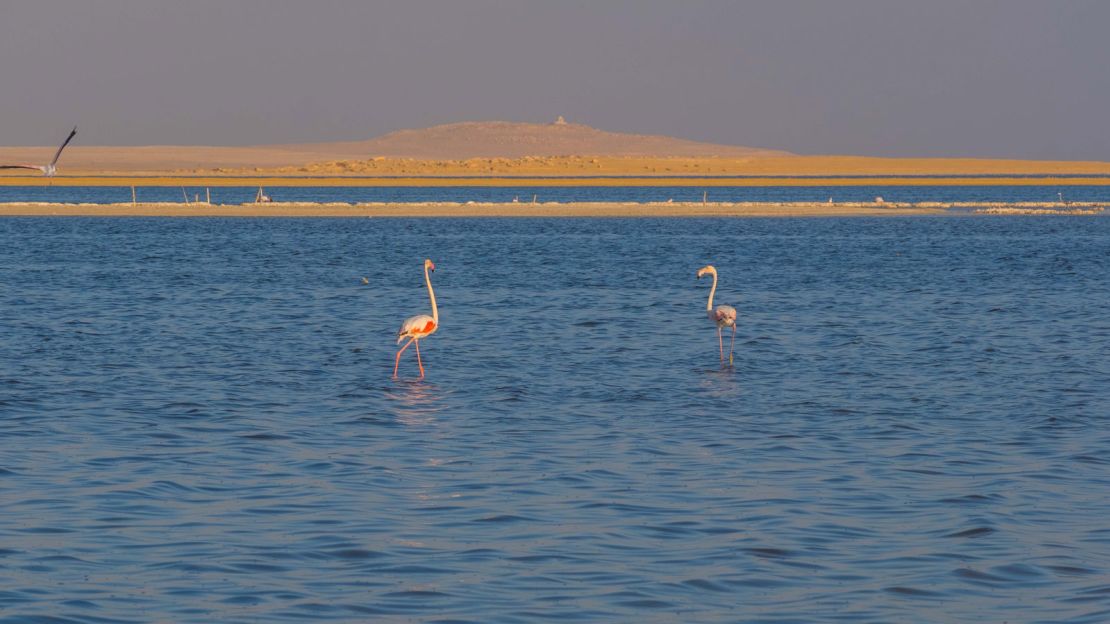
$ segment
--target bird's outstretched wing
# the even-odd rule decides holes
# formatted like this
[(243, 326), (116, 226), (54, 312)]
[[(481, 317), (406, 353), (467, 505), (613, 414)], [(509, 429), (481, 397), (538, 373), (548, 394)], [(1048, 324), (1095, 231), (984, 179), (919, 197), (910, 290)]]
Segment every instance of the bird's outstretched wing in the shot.
[(76, 126), (75, 126), (69, 135), (60, 147), (59, 147), (50, 164), (51, 166), (55, 166), (62, 152), (75, 135), (77, 131)]
[(0, 165), (0, 169), (29, 169), (42, 170), (42, 166), (22, 165)]

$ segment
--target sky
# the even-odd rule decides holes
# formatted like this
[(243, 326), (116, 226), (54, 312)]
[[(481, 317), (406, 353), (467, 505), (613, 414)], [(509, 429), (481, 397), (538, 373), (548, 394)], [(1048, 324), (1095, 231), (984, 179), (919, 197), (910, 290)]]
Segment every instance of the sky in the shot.
[(1110, 22), (1110, 2), (1099, 0), (559, 0), (314, 0), (0, 0), (0, 145), (53, 145), (77, 124), (76, 145), (255, 145), (366, 139), (395, 130), (462, 121), (497, 120), (548, 122), (558, 117), (610, 131), (668, 135), (709, 142), (788, 150), (796, 153), (934, 157), (947, 156), (1110, 161), (1110, 63), (1104, 30)]

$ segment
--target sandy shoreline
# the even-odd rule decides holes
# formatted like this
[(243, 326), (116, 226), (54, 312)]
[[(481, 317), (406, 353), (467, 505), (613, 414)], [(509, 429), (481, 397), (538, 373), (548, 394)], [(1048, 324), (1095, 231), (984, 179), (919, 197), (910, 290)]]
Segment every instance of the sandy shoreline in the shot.
[(512, 176), (468, 177), (447, 176), (435, 177), (285, 176), (241, 176), (191, 175), (139, 175), (75, 175), (47, 178), (40, 175), (0, 175), (0, 186), (63, 186), (135, 187), (140, 190), (146, 187), (184, 187), (193, 192), (209, 187), (338, 187), (575, 187), (583, 186), (614, 187), (642, 186), (647, 187), (690, 187), (708, 190), (712, 199), (712, 188), (744, 186), (750, 187), (881, 186), (1009, 186), (1110, 185), (1108, 177), (875, 177), (676, 177), (654, 176), (591, 177), (573, 176), (545, 177)]
[(727, 203), (676, 202), (644, 203), (619, 202), (543, 203), (460, 203), (438, 202), (406, 203), (254, 203), (229, 205), (196, 203), (70, 204), (27, 202), (0, 204), (0, 216), (76, 216), (211, 217), (556, 217), (808, 217), (831, 216), (910, 216), (952, 214), (1100, 214), (1105, 208), (1104, 204), (1090, 202), (1062, 203), (1020, 202), (1014, 203), (984, 202), (859, 203), (757, 202)]
[[(223, 180), (226, 185), (240, 178), (283, 178), (301, 186), (303, 179), (326, 178), (327, 184), (346, 185), (350, 179), (415, 178), (422, 185), (439, 176), (488, 178), (484, 184), (496, 184), (498, 179), (607, 176), (672, 180), (681, 176), (702, 176), (713, 179), (737, 176), (776, 179), (804, 176), (823, 178), (854, 176), (882, 179), (922, 176), (957, 178), (971, 176), (1004, 176), (1018, 180), (1056, 178), (1062, 176), (1100, 178), (1103, 185), (1110, 174), (1110, 162), (1086, 161), (1029, 161), (1001, 159), (943, 158), (886, 158), (843, 156), (753, 156), (747, 157), (639, 156), (596, 156), (582, 155), (445, 159), (366, 156), (371, 152), (335, 145), (243, 148), (184, 146), (102, 147), (77, 145), (69, 147), (59, 165), (59, 182), (70, 176), (89, 178), (112, 177), (114, 184), (143, 184), (142, 177), (161, 176), (171, 180), (198, 178)], [(48, 163), (55, 148), (0, 148), (0, 162)], [(1, 184), (43, 183), (41, 175), (15, 170), (0, 173)], [(137, 178), (137, 182), (126, 182), (127, 177)]]

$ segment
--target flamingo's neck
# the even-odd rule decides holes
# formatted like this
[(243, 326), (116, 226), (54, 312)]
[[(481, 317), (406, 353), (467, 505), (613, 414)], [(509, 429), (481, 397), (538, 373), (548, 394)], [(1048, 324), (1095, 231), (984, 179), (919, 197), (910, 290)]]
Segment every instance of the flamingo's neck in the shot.
[(715, 292), (717, 285), (717, 274), (714, 270), (712, 273), (713, 281), (706, 308), (707, 312), (712, 312), (713, 308), (713, 300)]
[(427, 266), (425, 266), (425, 278), (429, 294), (431, 304), (433, 321), (437, 327), (439, 323), (437, 306), (433, 288), (430, 279), (429, 271)]

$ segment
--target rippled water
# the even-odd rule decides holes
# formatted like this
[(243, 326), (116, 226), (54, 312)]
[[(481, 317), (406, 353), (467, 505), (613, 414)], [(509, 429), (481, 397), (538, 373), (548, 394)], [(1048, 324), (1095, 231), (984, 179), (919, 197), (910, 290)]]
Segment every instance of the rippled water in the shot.
[[(0, 228), (0, 622), (128, 622), (428, 621), (1103, 622), (1110, 620), (1110, 333), (1110, 218), (879, 218), (875, 219), (472, 220), (4, 219)], [(442, 329), (422, 347), (428, 374), (421, 383), (406, 352), (401, 381), (391, 381), (395, 332), (403, 317), (429, 311), (420, 263), (433, 258)], [(711, 260), (722, 274), (717, 298), (741, 312), (735, 368), (720, 369), (714, 330), (703, 314), (708, 285), (693, 272)]]
[[(514, 198), (524, 202), (585, 202), (654, 202), (672, 200), (680, 202), (700, 202), (704, 199), (716, 202), (804, 202), (823, 202), (831, 198), (837, 202), (871, 202), (877, 195), (894, 202), (1027, 201), (1055, 202), (1059, 201), (1110, 202), (1110, 185), (1055, 185), (1051, 186), (1003, 185), (899, 186), (849, 185), (845, 186), (737, 186), (715, 187), (683, 186), (609, 186), (499, 187), (493, 186), (417, 187), (344, 187), (324, 186), (302, 187), (267, 186), (266, 191), (275, 201), (288, 202), (511, 202)], [(127, 186), (0, 186), (0, 202), (131, 203), (131, 188)], [(188, 187), (140, 186), (135, 191), (140, 202), (182, 202), (185, 198), (202, 200), (210, 196), (212, 203), (234, 204), (254, 201), (258, 187)]]

